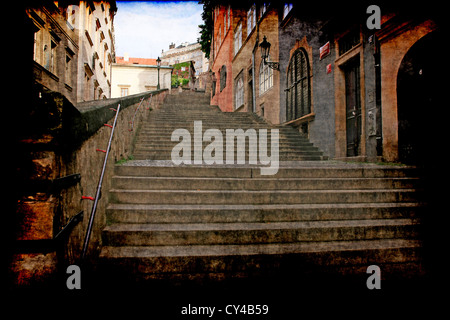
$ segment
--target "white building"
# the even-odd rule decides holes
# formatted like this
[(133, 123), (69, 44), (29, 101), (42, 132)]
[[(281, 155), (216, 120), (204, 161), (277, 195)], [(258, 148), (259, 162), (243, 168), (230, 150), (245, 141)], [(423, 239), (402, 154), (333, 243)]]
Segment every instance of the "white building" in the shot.
[[(158, 80), (158, 68), (156, 63), (156, 59), (132, 58), (125, 55), (125, 57), (117, 57), (117, 62), (112, 64), (112, 81), (111, 79), (112, 88), (111, 97), (113, 98), (125, 96), (144, 92), (157, 90)], [(172, 67), (166, 66), (160, 66), (159, 71), (159, 77), (160, 89), (171, 89), (171, 81)]]
[(176, 47), (174, 43), (169, 46), (169, 50), (165, 51), (163, 50), (161, 54), (162, 65), (172, 65), (184, 62), (188, 62), (193, 61), (197, 76), (202, 73), (208, 71), (209, 65), (208, 59), (206, 59), (205, 55), (201, 50), (201, 45), (198, 43), (194, 43), (190, 44), (185, 42)]
[(111, 67), (115, 59), (114, 31), (113, 22), (114, 16), (117, 10), (115, 1), (105, 1), (101, 2), (87, 1), (80, 1), (78, 5), (69, 5), (67, 8), (67, 24), (78, 34), (79, 44), (77, 71), (77, 102), (93, 100), (111, 98)]

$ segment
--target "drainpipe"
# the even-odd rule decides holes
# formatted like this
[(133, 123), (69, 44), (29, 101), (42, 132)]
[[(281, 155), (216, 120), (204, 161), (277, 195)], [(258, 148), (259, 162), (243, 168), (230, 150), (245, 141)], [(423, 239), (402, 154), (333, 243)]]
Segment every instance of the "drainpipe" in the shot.
[[(255, 48), (254, 48), (252, 52), (252, 112), (255, 113), (256, 111), (256, 106), (255, 87)], [(258, 43), (257, 40), (256, 43)], [(254, 46), (256, 47), (258, 46)]]
[(257, 19), (256, 24), (256, 39), (254, 47), (252, 51), (252, 112), (256, 114), (256, 91), (255, 72), (255, 54), (257, 50), (259, 43), (259, 19)]

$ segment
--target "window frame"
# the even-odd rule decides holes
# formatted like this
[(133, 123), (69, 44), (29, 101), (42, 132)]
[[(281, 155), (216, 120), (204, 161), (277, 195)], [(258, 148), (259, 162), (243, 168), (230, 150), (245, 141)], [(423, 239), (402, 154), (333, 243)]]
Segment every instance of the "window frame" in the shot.
[(291, 12), (293, 8), (293, 3), (285, 3), (283, 7), (283, 19), (285, 19), (289, 14)]
[(227, 76), (227, 70), (226, 65), (222, 65), (221, 69), (220, 70), (220, 92), (222, 92), (226, 86)]
[[(268, 64), (264, 64), (264, 61), (261, 61), (260, 67), (259, 70), (259, 94), (260, 96), (266, 92), (273, 87), (273, 71), (269, 66)], [(270, 55), (267, 60), (270, 61)]]
[[(294, 51), (289, 62), (286, 77), (286, 121), (293, 121), (312, 113), (311, 92), (311, 74), (308, 54), (305, 48), (301, 47)], [(299, 74), (301, 78), (298, 78)], [(304, 96), (306, 92), (307, 96)]]
[(256, 26), (256, 6), (254, 3), (247, 12), (247, 37), (250, 36), (250, 35), (255, 28)]
[(129, 87), (120, 87), (121, 93), (121, 97), (125, 97), (129, 95)]
[(237, 54), (242, 46), (242, 22), (239, 22), (236, 28), (236, 30), (234, 36), (234, 55), (238, 55)]
[(235, 110), (239, 109), (240, 107), (244, 105), (244, 85), (243, 74), (242, 74), (236, 79), (235, 102)]

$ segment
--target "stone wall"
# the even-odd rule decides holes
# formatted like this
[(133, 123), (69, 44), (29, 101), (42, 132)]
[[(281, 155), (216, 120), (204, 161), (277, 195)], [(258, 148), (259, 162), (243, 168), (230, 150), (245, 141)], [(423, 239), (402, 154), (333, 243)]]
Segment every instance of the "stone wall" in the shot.
[[(64, 273), (67, 265), (78, 263), (82, 248), (88, 222), (93, 204), (92, 200), (83, 200), (82, 196), (95, 196), (104, 160), (106, 154), (95, 149), (107, 149), (110, 134), (112, 129), (104, 124), (113, 125), (115, 113), (111, 108), (121, 105), (102, 186), (102, 196), (99, 200), (86, 262), (96, 259), (101, 241), (101, 231), (106, 222), (105, 215), (114, 164), (119, 161), (125, 161), (132, 156), (133, 141), (141, 122), (150, 116), (151, 110), (158, 108), (168, 93), (167, 89), (120, 98), (85, 102), (74, 106), (60, 94), (41, 90), (35, 94), (31, 106), (23, 112), (24, 125), (17, 146), (19, 156), (16, 164), (17, 190), (17, 205), (15, 214), (12, 220), (9, 269), (12, 286), (33, 286), (37, 284), (46, 284), (58, 274)], [(74, 226), (68, 235), (54, 242), (55, 235), (80, 211), (85, 212), (82, 221)], [(68, 183), (58, 179), (69, 175), (78, 175)], [(142, 103), (137, 110), (142, 98)]]

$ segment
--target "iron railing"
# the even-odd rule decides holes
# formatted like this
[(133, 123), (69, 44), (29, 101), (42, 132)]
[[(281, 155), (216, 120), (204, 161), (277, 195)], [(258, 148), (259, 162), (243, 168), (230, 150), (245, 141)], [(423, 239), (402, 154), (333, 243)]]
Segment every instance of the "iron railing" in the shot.
[(94, 201), (89, 220), (85, 237), (81, 257), (82, 262), (85, 258), (89, 243), (96, 211), (99, 199), (101, 195), (101, 191), (102, 185), (107, 163), (113, 137), (117, 121), (118, 116), (120, 109), (120, 103), (116, 109), (110, 109), (117, 112), (116, 113), (113, 124), (112, 126), (108, 125), (106, 126), (111, 127), (111, 131), (107, 149), (105, 150), (96, 149), (105, 153), (105, 156), (102, 169), (97, 188), (96, 194), (92, 201)]

